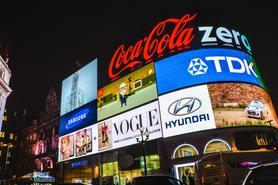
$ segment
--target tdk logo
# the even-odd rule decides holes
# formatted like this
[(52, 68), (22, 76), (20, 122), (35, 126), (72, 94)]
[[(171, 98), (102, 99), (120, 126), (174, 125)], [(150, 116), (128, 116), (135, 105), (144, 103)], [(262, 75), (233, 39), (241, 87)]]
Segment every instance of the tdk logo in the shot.
[(70, 129), (76, 126), (80, 123), (85, 119), (86, 119), (87, 116), (89, 112), (89, 109), (84, 109), (80, 111), (74, 115), (68, 120), (66, 125), (65, 127), (66, 129)]
[(207, 70), (208, 70), (209, 62), (214, 66), (216, 72), (218, 73), (222, 73), (224, 68), (228, 68), (228, 72), (232, 73), (236, 73), (240, 74), (247, 73), (248, 75), (252, 75), (258, 78), (258, 76), (254, 70), (253, 68), (254, 64), (253, 62), (248, 63), (246, 59), (242, 59), (237, 57), (225, 56), (208, 56), (210, 57), (205, 57), (204, 61), (199, 58), (195, 58), (191, 60), (188, 68), (188, 72), (193, 76), (206, 74)]
[(200, 100), (198, 98), (188, 97), (186, 98), (184, 98), (177, 100), (171, 104), (168, 108), (168, 112), (173, 115), (179, 116), (186, 115), (192, 113), (196, 111), (200, 108), (202, 104)]
[(208, 67), (200, 58), (195, 58), (191, 60), (190, 63), (189, 68), (188, 66), (188, 71), (191, 75), (195, 76), (196, 75), (206, 74)]
[(197, 29), (201, 32), (203, 32), (203, 35), (201, 39), (201, 42), (203, 46), (216, 46), (221, 43), (224, 46), (234, 47), (245, 50), (249, 53), (252, 54), (251, 47), (245, 35), (241, 34), (237, 31), (233, 30), (230, 30), (224, 27), (218, 27), (216, 28), (212, 26), (203, 26), (205, 27), (200, 27)]

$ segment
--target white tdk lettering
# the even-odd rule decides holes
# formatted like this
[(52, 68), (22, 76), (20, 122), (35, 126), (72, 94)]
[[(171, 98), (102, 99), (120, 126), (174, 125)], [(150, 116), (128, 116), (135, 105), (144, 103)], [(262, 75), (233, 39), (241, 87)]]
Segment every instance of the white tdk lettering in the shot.
[[(213, 61), (215, 68), (215, 69), (217, 73), (221, 73), (222, 72), (222, 68), (221, 65), (226, 61), (229, 71), (229, 72), (234, 73), (245, 73), (245, 72), (249, 75), (253, 74), (257, 79), (258, 77), (253, 68), (254, 64), (255, 63), (251, 62), (248, 64), (247, 60), (238, 58), (237, 57), (223, 56), (211, 56), (209, 57), (205, 57), (206, 61)], [(221, 61), (223, 62), (220, 62)]]

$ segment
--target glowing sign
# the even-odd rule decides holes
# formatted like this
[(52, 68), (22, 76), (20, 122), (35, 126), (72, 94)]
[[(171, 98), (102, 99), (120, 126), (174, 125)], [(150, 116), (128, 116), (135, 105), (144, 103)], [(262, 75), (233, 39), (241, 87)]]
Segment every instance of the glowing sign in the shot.
[(188, 51), (162, 60), (155, 63), (156, 76), (157, 81), (158, 93), (161, 94), (185, 87), (215, 82), (242, 82), (254, 84), (265, 88), (264, 84), (260, 76), (257, 68), (253, 58), (248, 54), (237, 50), (227, 49), (199, 49), (201, 50)]
[(96, 104), (96, 100), (93, 101), (78, 108), (60, 117), (60, 128), (59, 132), (60, 136), (67, 134), (72, 132), (90, 125), (96, 123), (97, 121), (97, 115)]
[(127, 70), (131, 71), (151, 62), (156, 58), (163, 56), (166, 52), (170, 52), (174, 50), (189, 48), (191, 43), (195, 36), (193, 33), (194, 28), (187, 25), (194, 20), (197, 14), (191, 15), (187, 14), (179, 19), (175, 18), (171, 18), (161, 22), (157, 24), (149, 34), (149, 35), (142, 39), (137, 41), (135, 45), (131, 45), (127, 47), (123, 44), (118, 47), (113, 55), (109, 66), (108, 75), (111, 80), (114, 80), (120, 77), (121, 73)]

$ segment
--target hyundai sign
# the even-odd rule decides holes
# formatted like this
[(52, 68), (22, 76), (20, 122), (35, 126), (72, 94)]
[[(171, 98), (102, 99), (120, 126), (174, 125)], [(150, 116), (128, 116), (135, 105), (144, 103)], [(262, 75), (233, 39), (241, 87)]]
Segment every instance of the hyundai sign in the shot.
[(255, 63), (253, 59), (250, 55), (243, 52), (237, 50), (227, 49), (199, 49), (201, 50), (196, 50), (182, 53), (162, 60), (155, 63), (155, 67), (157, 80), (158, 93), (163, 94), (178, 89), (195, 85), (216, 82), (242, 82), (254, 84), (265, 88)]
[(166, 94), (159, 97), (163, 132), (163, 137), (168, 137), (197, 131), (209, 129), (216, 128), (213, 112), (207, 87), (206, 85), (203, 85), (185, 89), (171, 93)]

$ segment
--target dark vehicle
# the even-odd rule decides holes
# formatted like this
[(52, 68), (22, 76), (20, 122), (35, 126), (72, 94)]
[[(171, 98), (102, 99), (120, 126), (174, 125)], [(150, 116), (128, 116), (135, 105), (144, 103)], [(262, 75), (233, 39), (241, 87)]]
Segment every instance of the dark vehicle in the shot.
[(132, 182), (131, 184), (134, 185), (183, 185), (183, 183), (179, 180), (171, 176), (163, 175), (157, 175), (155, 176), (143, 176), (135, 177)]
[(195, 163), (195, 185), (214, 184), (225, 185), (229, 184), (230, 185), (241, 184), (248, 171), (250, 166), (256, 166), (260, 164), (264, 164), (278, 160), (278, 154), (274, 152), (239, 152), (235, 153), (231, 152), (223, 152), (211, 154), (205, 156), (201, 159)]
[(250, 168), (250, 169), (243, 182), (242, 185), (277, 185), (278, 183), (278, 162), (271, 162), (273, 163), (268, 163), (259, 165), (255, 167)]

